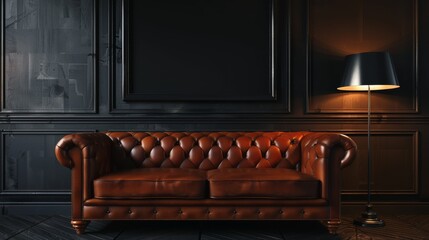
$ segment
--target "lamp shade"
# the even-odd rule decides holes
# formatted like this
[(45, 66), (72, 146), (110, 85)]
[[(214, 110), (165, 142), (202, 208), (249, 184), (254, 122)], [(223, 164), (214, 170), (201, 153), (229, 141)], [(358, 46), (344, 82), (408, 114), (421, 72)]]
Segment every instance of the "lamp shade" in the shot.
[(382, 90), (399, 88), (399, 85), (397, 77), (389, 52), (367, 52), (365, 53), (360, 53), (346, 56), (345, 61), (345, 70), (342, 83), (337, 89), (339, 90), (354, 91)]

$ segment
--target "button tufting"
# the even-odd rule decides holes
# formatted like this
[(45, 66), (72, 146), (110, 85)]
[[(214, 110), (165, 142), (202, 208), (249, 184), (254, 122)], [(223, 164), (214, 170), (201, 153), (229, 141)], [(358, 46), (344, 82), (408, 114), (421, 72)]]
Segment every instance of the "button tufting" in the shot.
[(181, 214), (184, 212), (181, 210), (179, 210), (178, 213)]
[(233, 210), (233, 214), (237, 214), (237, 211), (235, 210)]
[(301, 215), (304, 215), (305, 214), (305, 210), (303, 208), (300, 212)]
[(133, 212), (130, 210), (128, 210), (128, 214), (131, 214)]
[(110, 210), (107, 209), (106, 212), (108, 215), (110, 212)]
[(157, 214), (157, 210), (153, 210), (153, 213), (156, 214)]
[(279, 213), (282, 214), (285, 212), (282, 210), (280, 210)]

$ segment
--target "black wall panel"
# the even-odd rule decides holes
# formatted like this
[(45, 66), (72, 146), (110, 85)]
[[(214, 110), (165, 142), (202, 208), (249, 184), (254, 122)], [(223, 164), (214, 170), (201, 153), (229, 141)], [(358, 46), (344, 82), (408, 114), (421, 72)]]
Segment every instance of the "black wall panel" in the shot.
[(96, 109), (95, 101), (96, 97), (95, 92), (96, 87), (95, 74), (95, 46), (96, 38), (95, 16), (96, 6), (94, 0), (65, 1), (45, 0), (35, 1), (7, 0), (1, 2), (3, 13), (1, 28), (2, 36), (2, 48), (1, 63), (2, 67), (1, 82), (1, 112), (9, 113), (94, 113)]
[(286, 26), (279, 22), (280, 16), (287, 16), (286, 9), (279, 9), (279, 1), (237, 0), (197, 1), (191, 0), (176, 1), (172, 0), (150, 1), (126, 0), (124, 4), (123, 42), (124, 54), (124, 100), (135, 101), (257, 101), (273, 101), (276, 97), (276, 82), (275, 72), (280, 65), (275, 61), (275, 57), (278, 53), (275, 44), (287, 46), (287, 42), (279, 42), (278, 36), (280, 31), (287, 31)]
[(62, 167), (52, 160), (55, 156), (52, 149), (66, 132), (33, 131), (5, 131), (1, 133), (2, 151), (3, 155), (1, 160), (4, 168), (2, 172), (3, 177), (2, 192), (7, 193), (23, 191), (43, 192), (60, 191), (69, 191), (71, 182), (70, 179), (70, 171)]
[(175, 1), (146, 1), (125, 0), (117, 1), (112, 21), (114, 26), (115, 36), (113, 40), (115, 48), (113, 68), (111, 100), (112, 112), (129, 113), (240, 113), (289, 113), (289, 94), (290, 90), (289, 73), (289, 5), (288, 1), (268, 0), (200, 1), (186, 0), (179, 3)]

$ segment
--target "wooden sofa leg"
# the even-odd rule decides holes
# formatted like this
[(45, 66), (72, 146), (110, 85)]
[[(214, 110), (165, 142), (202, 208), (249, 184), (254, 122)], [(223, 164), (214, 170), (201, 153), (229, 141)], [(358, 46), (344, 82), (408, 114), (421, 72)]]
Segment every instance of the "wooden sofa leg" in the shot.
[(337, 231), (341, 222), (341, 220), (337, 219), (333, 219), (331, 220), (323, 221), (323, 223), (329, 232), (330, 234), (335, 235), (337, 234)]
[(79, 235), (84, 233), (86, 228), (90, 221), (82, 220), (71, 220), (71, 224), (72, 226), (75, 230), (78, 235), (79, 233)]

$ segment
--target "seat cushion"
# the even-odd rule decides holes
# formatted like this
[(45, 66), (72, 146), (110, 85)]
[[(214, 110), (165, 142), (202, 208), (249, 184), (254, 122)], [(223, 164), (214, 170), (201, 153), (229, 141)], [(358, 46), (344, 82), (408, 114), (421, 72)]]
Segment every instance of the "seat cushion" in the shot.
[(206, 197), (206, 172), (202, 170), (192, 169), (170, 168), (140, 168), (109, 174), (94, 180), (94, 194), (95, 198), (130, 199), (163, 198), (197, 199)]
[(320, 198), (320, 181), (311, 176), (291, 169), (267, 168), (232, 168), (228, 169), (217, 169), (208, 171), (207, 176), (209, 183), (210, 197), (216, 199), (243, 198), (256, 198), (279, 199), (313, 199)]

